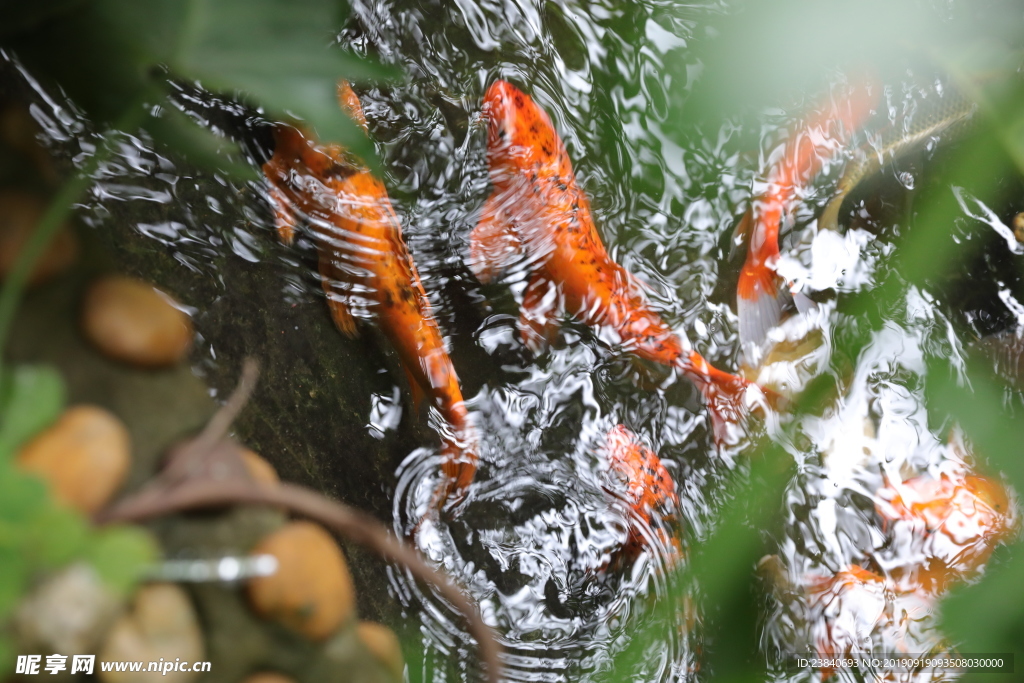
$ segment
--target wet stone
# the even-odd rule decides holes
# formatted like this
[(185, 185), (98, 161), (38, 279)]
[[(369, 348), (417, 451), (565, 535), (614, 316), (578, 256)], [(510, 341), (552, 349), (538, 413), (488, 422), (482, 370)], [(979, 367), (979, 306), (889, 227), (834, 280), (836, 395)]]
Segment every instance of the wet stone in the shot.
[(54, 425), (30, 441), (18, 454), (17, 461), (20, 467), (45, 479), (57, 499), (84, 514), (95, 513), (108, 503), (124, 481), (129, 469), (131, 460), (131, 446), (128, 430), (118, 417), (102, 408), (88, 404), (69, 408)]
[(87, 338), (103, 353), (114, 359), (145, 368), (173, 365), (183, 359), (192, 343), (193, 329), (190, 318), (165, 295), (146, 282), (122, 276), (107, 276), (93, 283), (85, 296), (82, 309), (82, 327)]
[(309, 522), (300, 521), (292, 523), (264, 538), (252, 551), (257, 554), (269, 554), (277, 558), (278, 570), (273, 575), (249, 580), (248, 593), (254, 610), (263, 617), (277, 620), (314, 641), (324, 640), (353, 617), (355, 608), (354, 587), (344, 557), (331, 535), (320, 527)]

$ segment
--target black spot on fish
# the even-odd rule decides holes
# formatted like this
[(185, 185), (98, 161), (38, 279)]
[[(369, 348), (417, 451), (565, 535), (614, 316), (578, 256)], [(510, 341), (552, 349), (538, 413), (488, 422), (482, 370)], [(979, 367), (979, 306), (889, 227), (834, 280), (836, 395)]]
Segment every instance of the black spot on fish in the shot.
[(356, 168), (352, 165), (338, 162), (333, 162), (324, 172), (324, 176), (330, 178), (342, 178), (350, 176), (356, 172)]

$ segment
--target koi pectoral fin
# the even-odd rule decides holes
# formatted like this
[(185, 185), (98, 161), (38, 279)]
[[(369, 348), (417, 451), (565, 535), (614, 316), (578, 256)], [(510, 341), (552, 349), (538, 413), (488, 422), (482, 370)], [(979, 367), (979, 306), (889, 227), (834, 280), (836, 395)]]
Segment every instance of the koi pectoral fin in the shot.
[(562, 313), (557, 286), (549, 280), (537, 276), (530, 282), (525, 291), (520, 313), (519, 328), (522, 340), (534, 354), (540, 354), (555, 340), (559, 325), (558, 318)]
[(485, 202), (480, 220), (470, 235), (470, 249), (468, 266), (480, 282), (486, 284), (500, 277), (506, 271), (513, 260), (521, 251), (521, 243), (507, 214), (502, 207), (508, 200), (495, 191)]
[(274, 216), (275, 227), (279, 240), (288, 246), (293, 242), (298, 223), (297, 217), (292, 209), (286, 196), (277, 186), (271, 184), (268, 193), (268, 200), (271, 206)]
[(406, 366), (405, 373), (409, 385), (413, 407), (413, 411), (415, 415), (419, 415), (422, 405), (427, 400), (427, 395), (424, 389), (417, 380), (412, 371)]
[(356, 339), (359, 335), (359, 331), (354, 317), (348, 304), (348, 294), (344, 290), (341, 280), (334, 276), (335, 267), (327, 250), (320, 249), (319, 254), (319, 269), (323, 288), (326, 295), (328, 307), (335, 325), (340, 332), (350, 339)]

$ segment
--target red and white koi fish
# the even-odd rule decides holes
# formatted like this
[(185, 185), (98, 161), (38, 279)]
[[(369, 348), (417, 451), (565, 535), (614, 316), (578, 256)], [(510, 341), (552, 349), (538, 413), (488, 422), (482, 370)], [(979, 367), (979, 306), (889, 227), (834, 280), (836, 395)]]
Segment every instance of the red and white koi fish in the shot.
[[(476, 442), (457, 376), (415, 266), (403, 238), (400, 223), (382, 182), (365, 168), (349, 160), (339, 145), (320, 145), (292, 126), (280, 125), (275, 130), (276, 148), (273, 156), (262, 168), (268, 181), (278, 235), (286, 243), (292, 242), (301, 214), (311, 228), (318, 249), (320, 275), (333, 320), (340, 331), (351, 338), (357, 336), (356, 317), (372, 319), (393, 344), (401, 359), (417, 407), (426, 396), (444, 419), (449, 429), (443, 434), (443, 470), (446, 480), (434, 499), (437, 508), (462, 498), (474, 477), (477, 461)], [(367, 126), (357, 97), (344, 80), (337, 87), (341, 108), (365, 130)]]
[(483, 284), (500, 277), (516, 259), (523, 259), (532, 276), (523, 296), (519, 328), (525, 343), (536, 352), (555, 336), (560, 317), (568, 314), (589, 325), (615, 333), (621, 346), (638, 357), (680, 369), (697, 385), (709, 406), (716, 439), (723, 440), (730, 425), (741, 419), (743, 399), (752, 386), (747, 380), (714, 368), (673, 331), (648, 304), (641, 287), (634, 277), (610, 258), (595, 228), (587, 197), (577, 184), (569, 157), (547, 114), (517, 87), (500, 80), (491, 85), (484, 98), (483, 111), (487, 121), (490, 180), (494, 189), (471, 236), (469, 266)]
[[(792, 210), (800, 188), (808, 183), (822, 168), (824, 164), (849, 138), (850, 134), (867, 120), (874, 102), (870, 86), (861, 85), (849, 97), (833, 102), (821, 113), (804, 122), (797, 133), (786, 143), (781, 157), (769, 173), (768, 190), (754, 201), (739, 223), (736, 233), (747, 237), (748, 249), (737, 287), (737, 307), (740, 340), (745, 352), (752, 347), (758, 350), (763, 344), (770, 330), (779, 325), (792, 296), (787, 285), (775, 270), (780, 256), (779, 235), (782, 222)], [(796, 301), (798, 308), (810, 307), (810, 301), (798, 294)]]

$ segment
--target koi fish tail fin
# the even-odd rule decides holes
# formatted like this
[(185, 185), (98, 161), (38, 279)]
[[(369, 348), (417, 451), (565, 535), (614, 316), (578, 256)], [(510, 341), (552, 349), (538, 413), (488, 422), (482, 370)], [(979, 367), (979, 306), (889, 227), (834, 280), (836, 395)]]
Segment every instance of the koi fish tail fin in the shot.
[(840, 190), (836, 195), (832, 197), (817, 220), (817, 227), (819, 232), (824, 230), (839, 232), (839, 214), (846, 197), (846, 192)]
[(435, 492), (431, 507), (439, 512), (446, 512), (455, 517), (458, 513), (458, 509), (466, 500), (469, 488), (475, 477), (478, 460), (478, 446), (474, 434), (469, 430), (464, 430), (458, 439), (447, 435), (442, 452), (442, 463), (441, 467), (443, 480)]
[(781, 324), (784, 310), (792, 304), (791, 295), (782, 278), (777, 275), (772, 267), (761, 265), (745, 269), (741, 273), (737, 288), (737, 312), (739, 320), (739, 334), (741, 345), (745, 353), (751, 348), (760, 349), (766, 340), (769, 331)]
[(541, 277), (535, 277), (526, 288), (520, 312), (519, 329), (521, 337), (526, 346), (536, 355), (542, 354), (555, 339), (557, 335), (561, 310), (557, 288), (553, 282)]
[(485, 203), (478, 223), (471, 233), (468, 266), (480, 282), (486, 284), (501, 277), (521, 250), (521, 244), (510, 218), (501, 206), (508, 200), (498, 192), (493, 192)]
[(802, 315), (814, 310), (817, 308), (817, 303), (812, 299), (801, 291), (791, 292), (792, 299), (798, 313)]
[(708, 409), (714, 438), (717, 445), (734, 441), (736, 432), (752, 412), (762, 412), (765, 406), (777, 411), (785, 404), (785, 399), (773, 391), (765, 389), (742, 377), (716, 369), (694, 351), (681, 364), (682, 370), (689, 375), (702, 394)]

